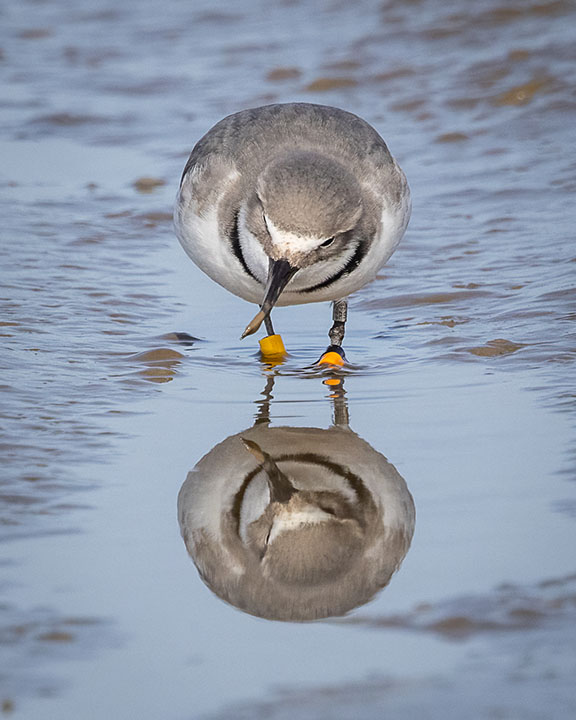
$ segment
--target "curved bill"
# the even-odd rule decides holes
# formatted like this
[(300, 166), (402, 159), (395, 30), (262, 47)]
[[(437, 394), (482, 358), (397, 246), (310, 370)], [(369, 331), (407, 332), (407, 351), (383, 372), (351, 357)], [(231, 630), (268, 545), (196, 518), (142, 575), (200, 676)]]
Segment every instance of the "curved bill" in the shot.
[(241, 438), (247, 450), (253, 454), (266, 472), (270, 498), (271, 502), (287, 503), (297, 491), (297, 490), (286, 475), (282, 472), (269, 454), (263, 451), (261, 447), (255, 442), (245, 438)]
[(256, 332), (269, 314), (277, 301), (280, 295), (289, 281), (297, 271), (298, 268), (293, 267), (287, 260), (270, 260), (268, 276), (267, 282), (264, 294), (264, 299), (258, 312), (248, 325), (241, 336), (241, 339)]

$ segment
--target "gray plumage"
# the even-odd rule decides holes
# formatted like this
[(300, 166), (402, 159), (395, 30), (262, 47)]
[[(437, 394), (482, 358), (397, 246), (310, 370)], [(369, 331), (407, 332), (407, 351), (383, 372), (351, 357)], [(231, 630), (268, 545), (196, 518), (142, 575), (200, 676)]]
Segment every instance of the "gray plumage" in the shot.
[(224, 169), (235, 166), (242, 173), (232, 194), (240, 197), (248, 192), (255, 179), (271, 160), (296, 150), (320, 153), (346, 167), (352, 167), (360, 183), (367, 183), (380, 190), (382, 194), (391, 194), (392, 201), (399, 202), (403, 183), (398, 183), (396, 165), (383, 139), (369, 124), (354, 114), (337, 108), (307, 103), (292, 103), (271, 105), (240, 111), (221, 120), (199, 140), (192, 151), (184, 170), (182, 180), (193, 168), (200, 167), (206, 172), (206, 183), (196, 189), (195, 196), (201, 212), (206, 207), (206, 203), (213, 202)]
[(175, 227), (183, 247), (198, 266), (217, 282), (244, 299), (264, 305), (264, 288), (271, 289), (271, 262), (283, 261), (292, 269), (273, 281), (278, 286), (269, 295), (266, 316), (273, 306), (342, 299), (374, 279), (403, 236), (410, 214), (410, 195), (406, 179), (379, 134), (368, 123), (351, 113), (332, 107), (302, 103), (270, 105), (241, 111), (218, 122), (195, 146), (184, 170), (175, 211)]
[[(178, 496), (178, 515), (183, 539), (205, 583), (221, 598), (244, 611), (270, 620), (304, 621), (343, 614), (371, 599), (377, 591), (387, 584), (408, 551), (414, 529), (414, 503), (403, 479), (387, 460), (348, 428), (272, 428), (260, 423), (251, 429), (230, 437), (211, 450), (189, 474)], [(282, 497), (274, 496), (274, 477), (295, 490)]]

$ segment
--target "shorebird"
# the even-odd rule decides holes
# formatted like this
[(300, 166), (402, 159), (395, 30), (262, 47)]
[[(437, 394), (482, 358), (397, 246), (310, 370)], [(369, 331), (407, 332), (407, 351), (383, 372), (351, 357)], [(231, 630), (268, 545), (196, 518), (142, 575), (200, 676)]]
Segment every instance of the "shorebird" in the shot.
[(343, 346), (348, 296), (373, 280), (396, 248), (406, 229), (411, 211), (410, 194), (405, 176), (375, 128), (354, 114), (334, 107), (303, 103), (269, 105), (245, 110), (222, 119), (197, 142), (183, 171), (175, 209), (175, 227), (179, 239), (187, 254), (208, 276), (234, 294), (261, 307), (244, 331), (242, 337), (255, 333), (264, 321), (268, 336), (275, 336), (270, 314), (273, 307), (323, 301), (333, 301), (333, 324), (329, 332), (330, 350), (344, 358)]
[(250, 614), (274, 620), (303, 621), (344, 614), (369, 600), (390, 581), (408, 551), (414, 530), (415, 517), (414, 502), (405, 482), (391, 463), (350, 429), (344, 395), (334, 393), (334, 425), (328, 429), (308, 427), (270, 427), (269, 406), (261, 410), (254, 426), (221, 441), (207, 453), (187, 476), (178, 496), (178, 518), (184, 542), (204, 582), (218, 597)]

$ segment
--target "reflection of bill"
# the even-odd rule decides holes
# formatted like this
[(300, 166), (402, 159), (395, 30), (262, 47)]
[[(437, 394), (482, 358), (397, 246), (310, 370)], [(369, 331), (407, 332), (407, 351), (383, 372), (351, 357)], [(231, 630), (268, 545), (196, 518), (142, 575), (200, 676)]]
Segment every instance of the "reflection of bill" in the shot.
[(185, 543), (205, 583), (221, 598), (244, 611), (267, 619), (304, 621), (343, 614), (371, 599), (376, 592), (387, 584), (407, 553), (414, 530), (414, 503), (403, 479), (386, 459), (349, 429), (342, 390), (335, 395), (335, 425), (328, 429), (285, 427), (271, 427), (261, 417), (255, 426), (223, 441), (206, 454), (188, 475), (178, 497), (179, 522)]

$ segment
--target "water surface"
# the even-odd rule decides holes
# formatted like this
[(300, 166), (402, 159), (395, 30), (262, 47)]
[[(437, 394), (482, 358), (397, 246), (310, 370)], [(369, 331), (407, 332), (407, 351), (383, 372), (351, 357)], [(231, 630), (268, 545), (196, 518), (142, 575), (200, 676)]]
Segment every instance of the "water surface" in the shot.
[[(23, 1), (0, 10), (1, 299), (2, 377), (0, 708), (10, 717), (290, 718), (463, 717), (572, 718), (576, 709), (574, 644), (576, 500), (574, 492), (574, 158), (576, 97), (572, 80), (576, 50), (574, 7), (566, 1), (508, 3), (492, 0), (472, 6), (449, 2), (270, 3), (98, 3)], [(361, 114), (381, 132), (409, 178), (415, 206), (407, 237), (375, 283), (352, 298), (343, 387), (325, 384), (331, 373), (311, 368), (326, 344), (331, 311), (324, 305), (277, 309), (274, 319), (291, 355), (275, 369), (260, 362), (254, 339), (237, 340), (254, 309), (212, 284), (189, 262), (173, 236), (170, 211), (182, 168), (193, 143), (221, 116), (252, 105), (298, 100), (332, 104)], [(200, 459), (227, 438), (243, 433), (266, 416), (272, 427), (329, 429), (335, 421), (338, 387), (352, 431), (397, 470), (414, 499), (417, 525), (401, 569), (372, 601), (342, 618), (304, 624), (260, 620), (219, 600), (202, 582), (179, 533), (176, 498), (188, 474)]]

